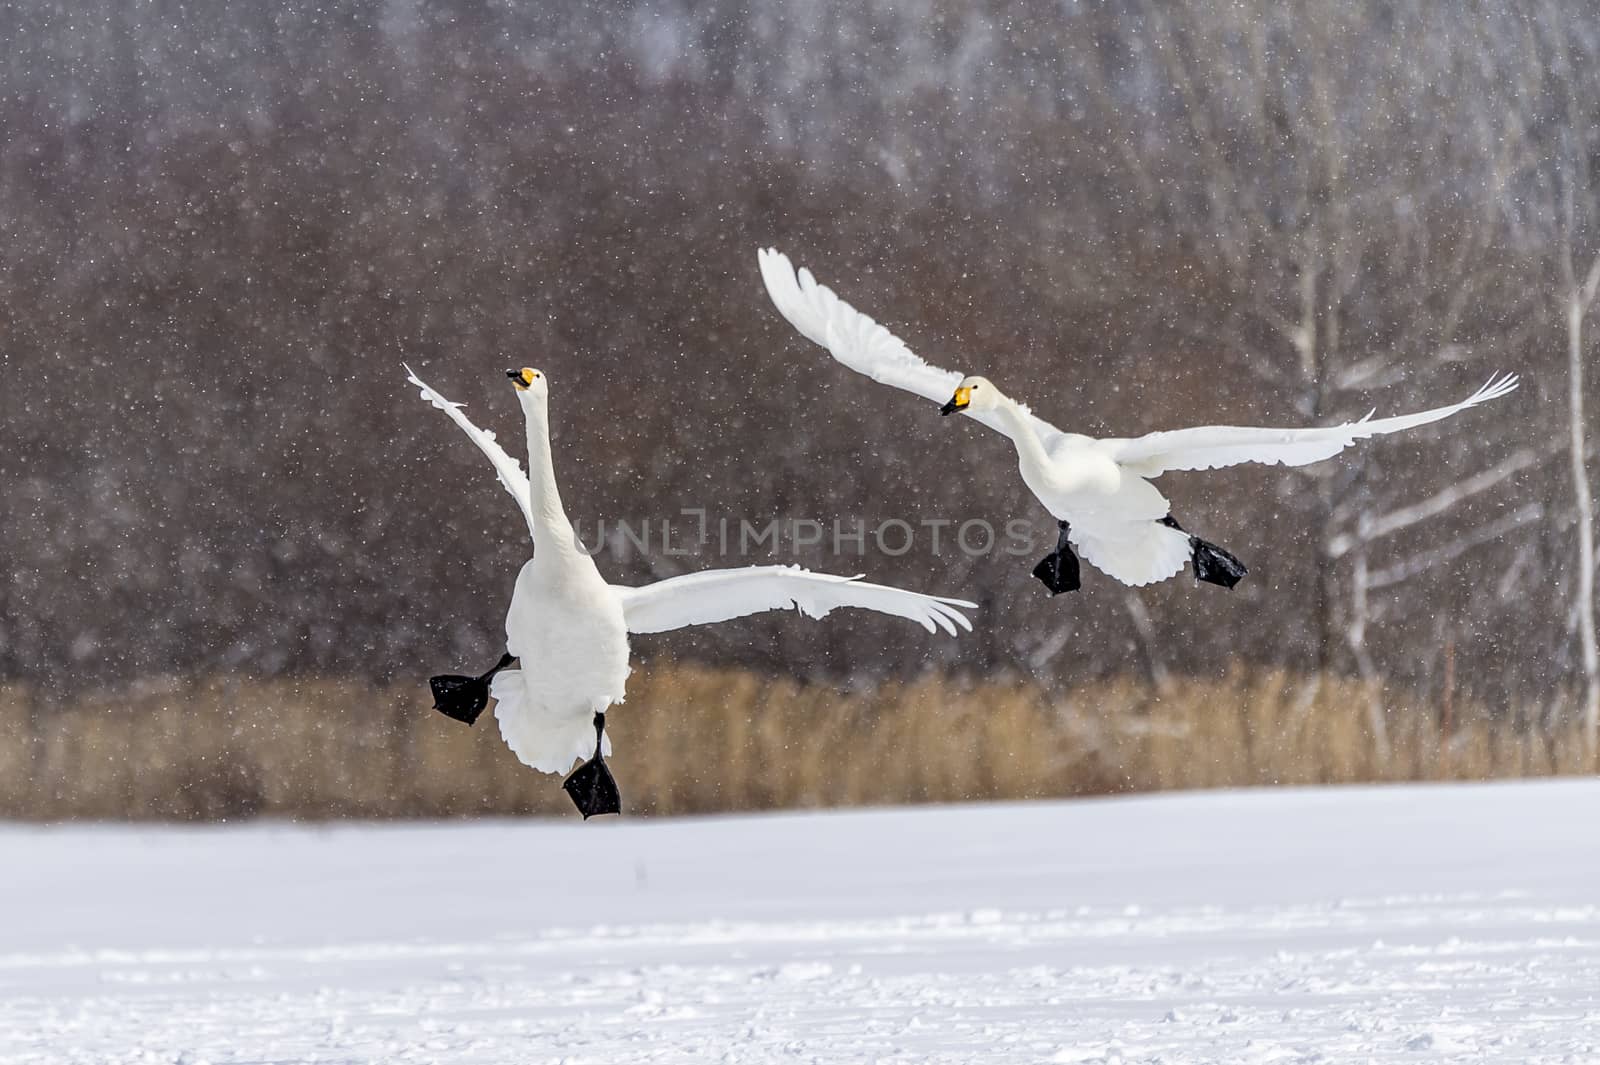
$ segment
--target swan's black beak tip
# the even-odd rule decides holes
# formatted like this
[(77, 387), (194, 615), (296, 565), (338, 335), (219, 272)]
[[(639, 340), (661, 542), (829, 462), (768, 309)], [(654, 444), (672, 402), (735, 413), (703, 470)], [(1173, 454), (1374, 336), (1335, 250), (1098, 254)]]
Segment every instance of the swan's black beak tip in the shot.
[(940, 408), (941, 415), (946, 416), (965, 409), (970, 405), (972, 387), (963, 385), (955, 389), (950, 401)]
[(503, 372), (507, 378), (520, 381), (522, 377), (522, 372), (518, 369), (507, 369)]

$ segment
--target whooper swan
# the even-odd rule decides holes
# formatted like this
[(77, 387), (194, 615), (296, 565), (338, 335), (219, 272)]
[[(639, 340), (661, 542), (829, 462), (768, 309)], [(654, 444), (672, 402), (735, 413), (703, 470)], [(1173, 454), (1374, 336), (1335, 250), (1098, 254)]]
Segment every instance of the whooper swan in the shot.
[(552, 465), (547, 376), (534, 369), (507, 370), (525, 415), (530, 476), (484, 431), (407, 368), (410, 383), (420, 388), (422, 397), (447, 414), (488, 458), (524, 515), (536, 549), (518, 573), (506, 621), (505, 655), (481, 677), (437, 676), (430, 680), (438, 711), (471, 725), (494, 697), (502, 736), (521, 761), (542, 772), (560, 773), (587, 757), (563, 784), (585, 819), (596, 814), (620, 812), (620, 797), (603, 756), (611, 750), (605, 728), (607, 708), (622, 701), (629, 667), (628, 635), (724, 621), (762, 611), (793, 607), (808, 617), (821, 618), (838, 607), (860, 607), (913, 620), (931, 632), (972, 628), (959, 607), (976, 607), (972, 602), (931, 596), (781, 565), (715, 570), (676, 577), (638, 588), (608, 584), (577, 540), (560, 501)]
[(1081, 586), (1074, 545), (1090, 563), (1125, 584), (1141, 586), (1170, 578), (1191, 562), (1197, 580), (1231, 588), (1246, 574), (1246, 567), (1229, 552), (1184, 531), (1170, 513), (1169, 503), (1150, 481), (1165, 472), (1214, 469), (1249, 462), (1303, 466), (1334, 456), (1355, 441), (1435, 422), (1512, 392), (1519, 385), (1516, 375), (1496, 376), (1463, 402), (1417, 413), (1319, 428), (1281, 429), (1215, 426), (1156, 432), (1132, 439), (1098, 439), (1059, 430), (1008, 397), (983, 376), (964, 376), (930, 366), (885, 328), (846, 303), (775, 249), (760, 250), (759, 263), (767, 291), (780, 313), (805, 337), (827, 349), (839, 363), (879, 381), (943, 404), (940, 414), (961, 412), (1010, 438), (1017, 449), (1022, 480), (1059, 523), (1057, 545), (1032, 571), (1055, 595)]

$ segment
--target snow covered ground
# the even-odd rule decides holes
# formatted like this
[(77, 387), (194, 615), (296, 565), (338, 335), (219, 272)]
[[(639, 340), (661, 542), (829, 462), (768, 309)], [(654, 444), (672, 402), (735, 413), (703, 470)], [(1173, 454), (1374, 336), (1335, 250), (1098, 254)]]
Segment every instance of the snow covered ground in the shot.
[(666, 821), (194, 828), (0, 827), (0, 1061), (7, 1062), (848, 1062), (1600, 1062), (1600, 781), (1198, 794), (1115, 800)]

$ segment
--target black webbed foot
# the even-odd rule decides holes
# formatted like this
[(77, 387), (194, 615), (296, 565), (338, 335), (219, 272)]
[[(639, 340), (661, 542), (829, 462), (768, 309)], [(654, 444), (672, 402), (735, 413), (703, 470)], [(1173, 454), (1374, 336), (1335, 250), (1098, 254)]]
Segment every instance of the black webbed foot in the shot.
[(489, 696), (489, 684), (480, 678), (456, 675), (438, 675), (430, 678), (429, 682), (434, 698), (434, 709), (448, 717), (472, 726), (486, 707)]
[(1054, 595), (1077, 590), (1081, 587), (1079, 560), (1069, 544), (1069, 524), (1063, 521), (1059, 523), (1058, 541), (1055, 550), (1039, 562), (1031, 573), (1046, 585)]
[(563, 789), (569, 794), (585, 821), (598, 814), (621, 814), (620, 794), (614, 778), (604, 761), (601, 751), (604, 726), (604, 713), (597, 713), (594, 719), (596, 734), (595, 755), (571, 773), (563, 783)]
[[(1190, 534), (1191, 562), (1196, 580), (1232, 589), (1248, 572), (1247, 567), (1236, 557), (1218, 546)], [(1172, 516), (1159, 519), (1159, 523), (1181, 532), (1185, 531)]]
[(599, 814), (621, 814), (620, 795), (614, 778), (605, 762), (598, 754), (575, 769), (563, 783), (563, 789), (569, 794), (585, 820)]
[(1197, 580), (1231, 589), (1248, 573), (1247, 568), (1239, 559), (1220, 547), (1195, 537), (1192, 541), (1192, 563)]
[(516, 659), (507, 652), (494, 667), (481, 676), (442, 675), (431, 677), (429, 681), (435, 702), (434, 709), (446, 716), (469, 725), (473, 725), (487, 705), (489, 697), (489, 683), (494, 675)]
[(1032, 574), (1046, 585), (1053, 595), (1078, 590), (1081, 586), (1079, 561), (1074, 553), (1069, 550), (1064, 552), (1054, 552), (1039, 562), (1032, 570)]

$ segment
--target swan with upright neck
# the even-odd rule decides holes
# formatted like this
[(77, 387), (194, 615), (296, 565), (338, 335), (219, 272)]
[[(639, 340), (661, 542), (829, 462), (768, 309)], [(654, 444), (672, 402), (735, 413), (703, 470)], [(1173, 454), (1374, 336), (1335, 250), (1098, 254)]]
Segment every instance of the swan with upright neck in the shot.
[(528, 473), (485, 431), (407, 368), (408, 378), (426, 401), (447, 414), (488, 458), (525, 519), (535, 550), (518, 574), (505, 624), (505, 651), (495, 666), (480, 676), (438, 676), (430, 679), (436, 710), (471, 725), (493, 699), (503, 739), (523, 763), (543, 772), (562, 773), (581, 761), (563, 784), (584, 817), (620, 811), (620, 795), (604, 757), (611, 750), (605, 722), (608, 708), (623, 701), (629, 668), (629, 636), (723, 621), (763, 611), (792, 607), (814, 619), (842, 607), (858, 607), (898, 616), (953, 635), (972, 626), (961, 610), (974, 604), (781, 565), (712, 570), (634, 587), (608, 584), (575, 535), (558, 493), (550, 442), (548, 377), (532, 367), (507, 371), (524, 414), (529, 465)]
[(1213, 426), (1152, 433), (1134, 439), (1099, 439), (1059, 430), (1004, 394), (989, 379), (938, 369), (918, 357), (893, 333), (844, 301), (775, 249), (762, 249), (757, 256), (765, 287), (776, 308), (802, 335), (827, 349), (838, 362), (873, 379), (940, 403), (942, 415), (960, 413), (1004, 434), (1015, 444), (1022, 480), (1058, 522), (1058, 544), (1032, 571), (1055, 594), (1078, 589), (1081, 580), (1075, 546), (1089, 562), (1124, 584), (1139, 586), (1166, 580), (1191, 564), (1197, 580), (1230, 588), (1246, 575), (1246, 567), (1229, 552), (1183, 530), (1152, 480), (1165, 472), (1215, 469), (1247, 462), (1304, 466), (1333, 456), (1358, 440), (1421, 426), (1506, 395), (1519, 385), (1516, 375), (1496, 376), (1462, 402), (1412, 414), (1302, 430)]

